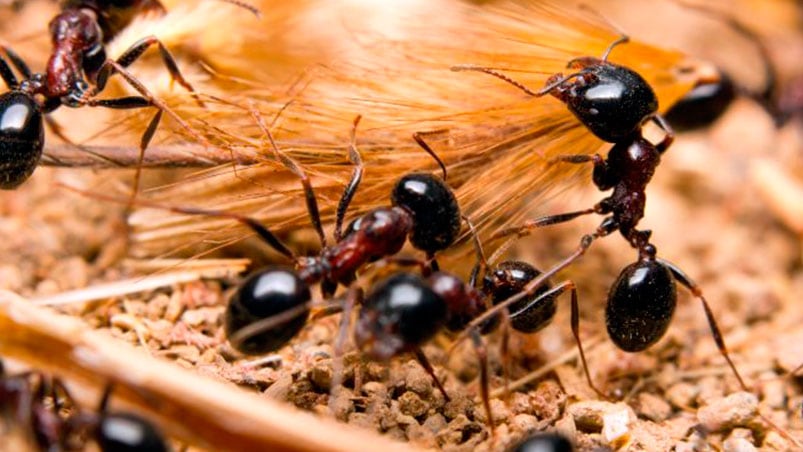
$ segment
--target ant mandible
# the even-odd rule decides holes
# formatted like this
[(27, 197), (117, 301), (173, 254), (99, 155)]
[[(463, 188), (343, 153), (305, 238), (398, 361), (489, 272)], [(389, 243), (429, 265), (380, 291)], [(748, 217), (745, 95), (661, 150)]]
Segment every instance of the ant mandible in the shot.
[[(606, 310), (606, 323), (608, 335), (620, 349), (629, 352), (643, 351), (657, 341), (666, 333), (676, 305), (676, 282), (686, 287), (701, 302), (716, 345), (744, 390), (748, 389), (730, 358), (721, 333), (700, 287), (675, 265), (657, 257), (656, 247), (649, 242), (651, 231), (635, 229), (643, 216), (646, 199), (645, 190), (663, 154), (672, 142), (675, 135), (670, 126), (657, 112), (657, 99), (650, 85), (633, 70), (606, 61), (613, 47), (628, 41), (628, 37), (623, 35), (608, 47), (601, 58), (583, 57), (569, 61), (568, 68), (580, 70), (567, 75), (557, 74), (551, 77), (542, 90), (535, 92), (505, 75), (492, 69), (472, 66), (455, 66), (454, 70), (483, 72), (501, 79), (536, 97), (551, 94), (566, 104), (570, 111), (591, 131), (600, 138), (614, 144), (605, 159), (600, 154), (559, 156), (558, 161), (576, 164), (593, 163), (593, 182), (601, 190), (613, 189), (613, 193), (589, 209), (544, 217), (528, 221), (523, 226), (499, 231), (494, 238), (512, 235), (524, 236), (539, 227), (565, 222), (586, 214), (607, 215), (595, 232), (583, 236), (580, 245), (574, 253), (528, 284), (524, 291), (499, 304), (472, 322), (469, 326), (476, 326), (503, 308), (516, 302), (541, 285), (544, 281), (582, 256), (595, 240), (618, 230), (638, 253), (638, 260), (623, 269), (610, 290)], [(641, 126), (651, 120), (665, 132), (664, 139), (653, 145), (642, 136)]]
[[(124, 109), (154, 107), (158, 110), (149, 123), (140, 141), (140, 161), (155, 132), (164, 111), (183, 127), (190, 130), (189, 126), (169, 109), (163, 102), (156, 98), (135, 78), (126, 69), (153, 45), (157, 45), (162, 59), (172, 78), (193, 94), (194, 88), (181, 74), (174, 58), (163, 44), (154, 36), (143, 37), (116, 59), (108, 59), (104, 45), (130, 22), (135, 13), (146, 9), (164, 11), (158, 0), (121, 0), (109, 2), (100, 2), (92, 0), (68, 0), (62, 6), (61, 12), (52, 19), (49, 25), (53, 49), (44, 73), (33, 73), (20, 56), (6, 46), (1, 46), (9, 61), (0, 56), (0, 74), (10, 91), (0, 96), (0, 189), (14, 189), (30, 177), (37, 166), (42, 154), (44, 143), (43, 115), (50, 113), (62, 106), (75, 108), (85, 106)], [(141, 95), (109, 99), (96, 99), (112, 74), (119, 74)], [(12, 71), (12, 65), (24, 78), (20, 82)], [(133, 192), (136, 193), (139, 180), (139, 164)], [(57, 134), (59, 128), (52, 123)]]

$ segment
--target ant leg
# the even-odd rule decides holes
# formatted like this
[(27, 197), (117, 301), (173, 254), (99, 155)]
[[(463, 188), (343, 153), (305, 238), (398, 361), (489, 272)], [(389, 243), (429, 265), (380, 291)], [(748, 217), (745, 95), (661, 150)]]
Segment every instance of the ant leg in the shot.
[(504, 398), (506, 402), (510, 401), (509, 381), (511, 373), (511, 360), (509, 346), (511, 325), (509, 312), (503, 310), (501, 329), (501, 335), (502, 333), (500, 352), (502, 364), (503, 382), (504, 388)]
[(101, 415), (107, 412), (108, 408), (109, 401), (112, 393), (114, 384), (110, 382), (104, 389), (99, 404), (97, 411)]
[[(188, 123), (179, 116), (162, 101), (155, 96), (137, 79), (124, 67), (113, 60), (106, 60), (104, 67), (109, 67), (113, 68), (105, 71), (113, 70), (125, 79), (127, 83), (144, 97), (149, 100), (152, 106), (161, 110), (168, 114), (174, 121), (198, 142), (208, 148), (213, 147), (211, 143), (203, 136), (190, 127)], [(90, 98), (97, 94), (100, 90), (96, 88), (82, 99), (81, 98), (80, 103), (87, 103), (86, 98)]]
[(7, 62), (4, 58), (0, 57), (0, 76), (4, 81), (8, 88), (12, 90), (18, 88), (19, 84), (17, 79)]
[(335, 391), (339, 390), (343, 380), (343, 353), (348, 333), (353, 310), (356, 305), (361, 305), (363, 300), (363, 293), (361, 288), (353, 286), (350, 289), (343, 306), (338, 333), (333, 345), (333, 358), (332, 363), (333, 367), (332, 380), (330, 390), (330, 411), (334, 414), (335, 398), (331, 396)]
[(484, 276), (488, 266), (488, 261), (485, 256), (479, 235), (473, 223), (468, 217), (461, 215), (463, 219), (466, 223), (472, 236), (473, 243), (475, 248), (476, 258), (477, 261), (471, 272), (468, 285), (475, 288), (477, 280), (482, 274)]
[(589, 155), (585, 154), (580, 154), (576, 155), (565, 155), (556, 157), (552, 162), (564, 162), (574, 164), (580, 164), (590, 162), (593, 164), (593, 172), (592, 179), (595, 185), (602, 191), (607, 190), (615, 186), (616, 183), (619, 182), (620, 176), (612, 172), (608, 164), (607, 160), (598, 154)]
[(336, 213), (336, 217), (334, 233), (335, 241), (338, 242), (342, 240), (342, 227), (347, 210), (358, 188), (363, 176), (364, 170), (362, 159), (356, 144), (356, 130), (361, 118), (360, 114), (354, 119), (349, 146), (349, 158), (354, 167), (351, 177), (338, 203)]
[(301, 166), (293, 159), (280, 151), (270, 130), (264, 122), (258, 110), (252, 108), (251, 113), (260, 128), (266, 135), (271, 145), (275, 157), (287, 168), (299, 177), (301, 181), (305, 195), (305, 199), (309, 216), (320, 241), (322, 248), (327, 248), (327, 243), (321, 221), (319, 208), (315, 194), (309, 178)]
[(414, 257), (398, 256), (389, 256), (379, 260), (374, 264), (376, 265), (388, 263), (406, 267), (417, 267), (423, 276), (429, 276), (434, 271), (438, 271), (431, 268), (431, 261), (419, 259)]
[(491, 236), (491, 240), (493, 240), (512, 235), (516, 235), (522, 237), (530, 234), (533, 230), (541, 227), (570, 221), (580, 216), (595, 213), (601, 213), (601, 208), (597, 205), (591, 208), (578, 211), (561, 214), (546, 216), (526, 221), (523, 225), (511, 228), (507, 228), (497, 232)]
[(649, 119), (665, 132), (665, 136), (661, 142), (655, 145), (657, 151), (661, 154), (667, 150), (669, 146), (673, 143), (675, 136), (674, 132), (670, 124), (666, 121), (664, 117), (658, 114), (655, 114)]
[(123, 68), (127, 68), (140, 57), (151, 45), (158, 44), (161, 57), (173, 80), (177, 82), (191, 93), (201, 107), (204, 107), (204, 103), (200, 99), (191, 84), (183, 77), (173, 56), (159, 39), (154, 36), (149, 36), (139, 40), (130, 47), (120, 56), (114, 61), (117, 65), (104, 64), (99, 71), (96, 83), (97, 91), (102, 91), (105, 87), (108, 78), (112, 75), (116, 65)]
[(442, 384), (436, 375), (434, 369), (424, 353), (420, 347), (415, 347), (413, 350), (415, 356), (417, 360), (424, 369), (431, 377), (433, 381), (437, 387), (444, 397), (445, 401), (448, 402), (451, 400)]
[(471, 332), (471, 337), (476, 354), (479, 362), (480, 374), (480, 390), (481, 398), (487, 419), (487, 423), (492, 436), (495, 436), (495, 424), (490, 404), (489, 378), (487, 349), (478, 329), (473, 328)]
[(425, 142), (423, 137), (426, 136), (441, 134), (448, 131), (448, 129), (438, 129), (440, 130), (417, 132), (413, 133), (412, 137), (417, 143), (421, 147), (434, 159), (441, 168), (444, 182), (447, 180), (447, 169), (444, 163), (430, 146)]
[[(135, 173), (131, 196), (129, 203), (129, 209), (132, 207), (138, 193), (141, 179), (142, 168), (144, 160), (145, 152), (150, 143), (161, 120), (163, 111), (158, 108), (156, 113), (151, 120), (148, 125), (140, 140), (138, 162)], [(112, 99), (88, 99), (85, 103), (87, 106), (117, 109), (130, 109), (143, 108), (153, 106), (149, 100), (140, 96), (127, 97)]]
[(32, 73), (30, 69), (23, 59), (15, 52), (10, 48), (6, 46), (0, 46), (7, 56), (13, 65), (23, 76), (26, 80), (32, 78)]
[[(233, 213), (223, 211), (186, 207), (175, 207), (167, 206), (157, 203), (140, 200), (136, 203), (142, 206), (190, 215), (202, 215), (214, 217), (227, 218), (237, 221), (250, 229), (255, 233), (266, 243), (276, 251), (293, 261), (297, 261), (297, 256), (272, 233), (267, 227), (263, 225), (257, 220), (253, 218)], [(122, 203), (119, 199), (112, 197), (90, 192), (66, 185), (60, 185), (69, 190), (88, 197), (110, 202)]]
[(579, 307), (577, 291), (576, 287), (573, 281), (567, 281), (556, 287), (562, 289), (554, 295), (558, 295), (567, 289), (571, 291), (571, 327), (572, 333), (576, 341), (584, 372), (589, 385), (601, 399), (605, 400), (609, 399), (603, 392), (596, 387), (592, 380), (579, 333)]
[(432, 272), (436, 272), (440, 271), (440, 267), (436, 259), (435, 260), (435, 256), (434, 252), (427, 252), (426, 258), (429, 263), (429, 268), (430, 268)]
[(675, 279), (688, 289), (691, 293), (701, 301), (714, 340), (720, 352), (727, 362), (737, 379), (740, 385), (744, 391), (751, 392), (745, 383), (740, 374), (737, 370), (729, 355), (722, 335), (708, 303), (704, 297), (701, 288), (675, 265), (662, 259), (658, 259), (659, 262), (670, 270)]

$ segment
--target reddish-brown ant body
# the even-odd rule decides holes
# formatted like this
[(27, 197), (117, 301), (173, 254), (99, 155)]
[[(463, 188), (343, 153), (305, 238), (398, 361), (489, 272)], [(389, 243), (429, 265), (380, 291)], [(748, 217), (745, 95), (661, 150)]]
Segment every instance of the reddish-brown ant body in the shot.
[[(158, 110), (147, 127), (140, 144), (140, 154), (144, 152), (160, 121), (163, 111), (170, 111), (125, 69), (153, 45), (158, 45), (162, 59), (173, 79), (194, 94), (193, 88), (182, 76), (174, 59), (165, 46), (154, 36), (145, 37), (134, 44), (115, 60), (107, 58), (104, 45), (131, 21), (134, 15), (143, 10), (164, 10), (156, 0), (131, 0), (112, 2), (82, 1), (70, 0), (63, 4), (61, 12), (51, 20), (49, 27), (53, 48), (44, 73), (33, 73), (21, 57), (7, 47), (2, 47), (8, 59), (0, 57), (0, 74), (10, 91), (0, 96), (0, 189), (13, 189), (23, 183), (34, 171), (41, 157), (44, 144), (43, 116), (62, 106), (75, 107), (89, 106), (117, 109), (131, 109), (154, 107)], [(95, 98), (105, 87), (109, 77), (119, 73), (141, 95), (109, 99)], [(12, 71), (12, 65), (24, 78), (20, 82)]]

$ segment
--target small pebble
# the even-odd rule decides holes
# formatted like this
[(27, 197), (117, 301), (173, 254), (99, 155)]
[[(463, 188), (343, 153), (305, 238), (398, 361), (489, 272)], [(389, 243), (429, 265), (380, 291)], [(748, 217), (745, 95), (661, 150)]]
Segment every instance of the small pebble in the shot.
[(622, 411), (627, 412), (630, 419), (635, 419), (635, 415), (630, 407), (623, 403), (616, 403), (594, 400), (575, 402), (567, 407), (567, 411), (573, 418), (578, 429), (584, 432), (591, 433), (601, 432), (604, 426), (606, 415), (613, 414), (612, 422), (623, 419)]
[(429, 410), (429, 405), (416, 393), (412, 391), (407, 391), (400, 396), (398, 400), (399, 404), (399, 408), (402, 413), (416, 418), (421, 416)]
[(616, 409), (612, 409), (603, 415), (603, 421), (602, 436), (606, 442), (616, 449), (620, 448), (629, 441), (630, 433), (630, 423), (635, 419), (630, 415), (631, 411), (626, 406), (622, 407), (621, 406)]
[(685, 382), (680, 382), (669, 387), (665, 394), (666, 399), (675, 407), (681, 409), (685, 409), (692, 406), (696, 397), (698, 396), (699, 390), (696, 386)]
[(511, 422), (511, 426), (514, 431), (523, 432), (529, 432), (537, 430), (539, 423), (538, 419), (534, 416), (529, 414), (518, 414), (513, 417)]
[(697, 411), (697, 416), (700, 423), (709, 431), (717, 432), (731, 429), (740, 426), (745, 426), (756, 417), (758, 410), (758, 399), (754, 394), (746, 392), (738, 392), (723, 398), (714, 399)]
[(647, 392), (642, 392), (638, 394), (637, 403), (637, 412), (640, 416), (656, 422), (660, 422), (666, 419), (671, 415), (672, 409), (670, 405), (663, 398)]

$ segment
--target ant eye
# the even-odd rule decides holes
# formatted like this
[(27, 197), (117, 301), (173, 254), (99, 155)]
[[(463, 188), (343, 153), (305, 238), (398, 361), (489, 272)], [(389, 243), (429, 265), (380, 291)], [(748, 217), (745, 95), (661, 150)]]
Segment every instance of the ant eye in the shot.
[[(300, 307), (312, 299), (308, 285), (302, 281), (294, 271), (287, 269), (272, 268), (255, 273), (244, 282), (233, 296), (226, 309), (224, 322), (226, 335), (230, 337), (243, 328), (261, 320), (270, 318)], [(232, 344), (239, 351), (246, 354), (262, 354), (277, 350), (283, 346), (298, 333), (305, 323), (309, 314), (309, 309), (305, 309), (296, 316), (291, 319)]]
[(0, 189), (14, 189), (30, 177), (39, 162), (42, 153), (44, 140), (44, 130), (41, 110), (32, 97), (22, 92), (12, 91), (0, 96), (0, 165), (4, 177), (0, 182)]
[(414, 221), (410, 242), (418, 249), (431, 253), (448, 248), (458, 237), (461, 225), (461, 218), (458, 203), (451, 189), (440, 179), (427, 173), (412, 173), (406, 175), (399, 180), (394, 188), (391, 196), (392, 204), (403, 208), (410, 212)]

